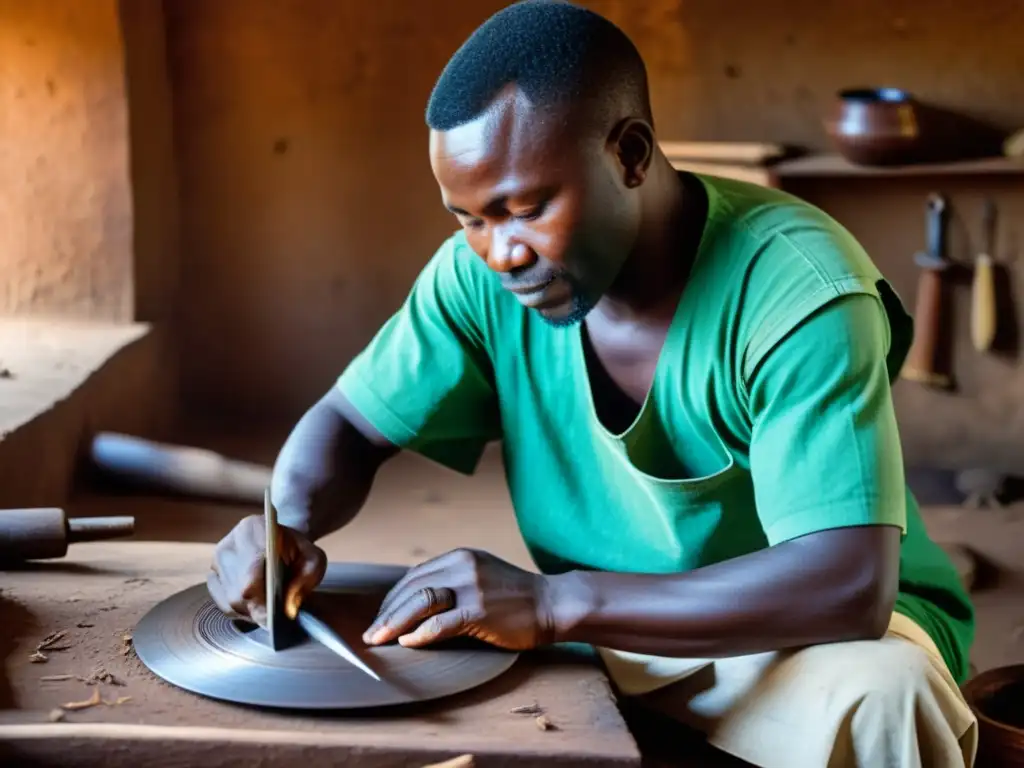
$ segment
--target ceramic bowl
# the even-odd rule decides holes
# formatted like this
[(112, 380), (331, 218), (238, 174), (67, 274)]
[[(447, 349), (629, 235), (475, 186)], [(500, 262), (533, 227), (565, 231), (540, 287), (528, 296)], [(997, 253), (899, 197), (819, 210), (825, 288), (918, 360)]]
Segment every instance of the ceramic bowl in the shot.
[(978, 765), (1011, 768), (1024, 768), (1024, 663), (990, 669), (974, 677), (963, 686), (963, 695), (978, 719), (979, 733)]
[(900, 89), (884, 87), (880, 88), (853, 88), (839, 91), (825, 120), (826, 131), (837, 151), (850, 162), (858, 165), (877, 166), (908, 164), (917, 161), (921, 153), (921, 128), (917, 105), (912, 95)]

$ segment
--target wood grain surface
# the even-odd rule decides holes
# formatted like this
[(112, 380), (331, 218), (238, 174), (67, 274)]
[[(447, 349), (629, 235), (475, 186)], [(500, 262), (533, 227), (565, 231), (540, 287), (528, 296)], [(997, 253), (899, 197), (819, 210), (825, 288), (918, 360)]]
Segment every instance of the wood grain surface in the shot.
[[(0, 764), (177, 768), (184, 765), (251, 766), (303, 760), (302, 765), (419, 766), (472, 753), (476, 765), (564, 765), (617, 766), (641, 764), (637, 748), (619, 712), (605, 675), (585, 657), (557, 651), (526, 655), (505, 675), (475, 690), (431, 704), (370, 714), (309, 716), (244, 708), (204, 699), (168, 685), (151, 674), (134, 655), (129, 637), (137, 620), (161, 598), (204, 580), (212, 552), (212, 545), (134, 542), (81, 544), (63, 560), (0, 573), (0, 622), (13, 627), (13, 640), (0, 640), (7, 673), (0, 681)], [(89, 701), (98, 692), (101, 704), (80, 709), (60, 709), (65, 704)], [(537, 724), (542, 713), (551, 727)]]

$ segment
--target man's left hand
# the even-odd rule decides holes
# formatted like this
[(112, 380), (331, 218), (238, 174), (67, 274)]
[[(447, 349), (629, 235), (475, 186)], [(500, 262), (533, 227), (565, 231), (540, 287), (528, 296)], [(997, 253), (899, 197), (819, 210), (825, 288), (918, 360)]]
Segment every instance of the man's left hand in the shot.
[(410, 569), (384, 599), (377, 617), (364, 635), (364, 641), (372, 645), (386, 644), (396, 639), (405, 647), (419, 647), (454, 637), (470, 637), (502, 648), (518, 651), (527, 650), (552, 641), (553, 625), (547, 578), (543, 576), (520, 569), (488, 553), (460, 548)]

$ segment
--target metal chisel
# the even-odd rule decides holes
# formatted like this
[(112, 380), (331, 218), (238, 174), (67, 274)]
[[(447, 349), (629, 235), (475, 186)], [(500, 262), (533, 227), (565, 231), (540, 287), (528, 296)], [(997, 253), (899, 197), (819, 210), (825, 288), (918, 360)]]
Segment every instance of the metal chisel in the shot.
[[(283, 607), (283, 583), (281, 562), (277, 547), (277, 512), (272, 504), (269, 489), (265, 493), (264, 501), (266, 525), (266, 582), (267, 626), (272, 648), (277, 651), (284, 647), (287, 618)], [(381, 678), (361, 660), (332, 628), (305, 608), (299, 608), (296, 619), (297, 623), (310, 637), (379, 682)]]

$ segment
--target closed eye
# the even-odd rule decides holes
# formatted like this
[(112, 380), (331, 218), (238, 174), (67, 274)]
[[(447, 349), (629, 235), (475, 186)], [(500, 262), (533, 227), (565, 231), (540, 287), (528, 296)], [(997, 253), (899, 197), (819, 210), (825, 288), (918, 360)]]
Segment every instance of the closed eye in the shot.
[(450, 212), (454, 215), (459, 222), (461, 226), (472, 228), (479, 228), (483, 223), (481, 219), (472, 216), (467, 212), (461, 209), (448, 206), (446, 206)]
[(516, 214), (514, 218), (521, 220), (533, 220), (538, 218), (545, 212), (547, 205), (546, 201), (523, 213)]

